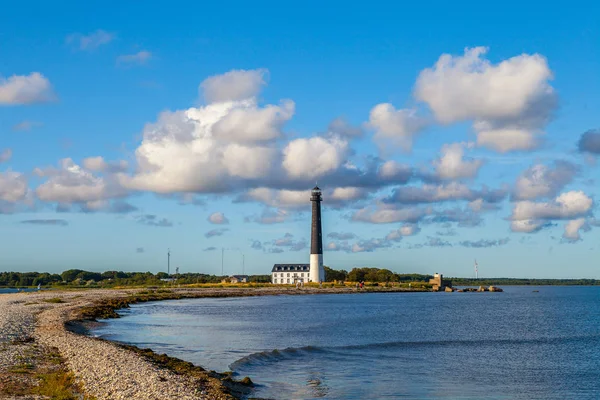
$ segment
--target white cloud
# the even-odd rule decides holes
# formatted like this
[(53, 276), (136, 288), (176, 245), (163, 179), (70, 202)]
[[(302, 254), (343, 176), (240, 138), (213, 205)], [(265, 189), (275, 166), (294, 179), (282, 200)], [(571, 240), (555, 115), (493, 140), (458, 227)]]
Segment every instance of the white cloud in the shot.
[(27, 180), (23, 174), (9, 170), (5, 172), (0, 172), (0, 201), (11, 203), (16, 203), (25, 200), (28, 192)]
[[(590, 213), (593, 205), (593, 200), (582, 191), (572, 191), (563, 193), (550, 202), (543, 202), (521, 201), (515, 203), (513, 207), (513, 211), (510, 217), (511, 223), (511, 229), (516, 232), (536, 232), (545, 227), (551, 225), (551, 221), (556, 220), (571, 220), (583, 218)], [(574, 223), (569, 227), (573, 228), (576, 224)]]
[(36, 169), (35, 171), (38, 176), (48, 178), (45, 182), (38, 186), (36, 190), (36, 194), (39, 199), (46, 202), (58, 203), (66, 207), (74, 203), (81, 205), (82, 209), (92, 211), (109, 208), (111, 204), (109, 200), (118, 197), (124, 197), (127, 193), (123, 188), (118, 185), (111, 175), (102, 177), (95, 175), (90, 171), (78, 165), (70, 158), (61, 159), (59, 168)]
[(474, 123), (477, 134), (477, 144), (482, 147), (486, 147), (501, 153), (505, 153), (511, 151), (530, 151), (536, 149), (540, 143), (539, 138), (535, 135), (539, 132), (533, 132), (530, 130), (517, 127), (503, 127), (505, 128), (496, 127), (488, 122), (482, 121)]
[(412, 169), (409, 165), (401, 164), (393, 160), (390, 160), (383, 163), (378, 169), (377, 174), (379, 178), (385, 181), (396, 181), (398, 180), (404, 182), (408, 181), (408, 180), (412, 174)]
[(0, 152), (0, 163), (3, 163), (9, 161), (12, 157), (12, 150), (9, 148), (7, 148), (1, 151)]
[(405, 224), (397, 230), (394, 230), (387, 234), (386, 240), (396, 241), (400, 241), (403, 237), (407, 236), (411, 236), (415, 235), (419, 233), (421, 229), (415, 224)]
[(358, 210), (352, 214), (351, 220), (377, 224), (381, 224), (399, 222), (404, 222), (415, 223), (422, 219), (425, 216), (431, 213), (431, 210), (416, 207), (398, 208), (385, 205), (380, 205), (374, 209), (369, 207)]
[(348, 142), (338, 137), (325, 138), (319, 137), (314, 137), (308, 139), (304, 138), (293, 140), (283, 149), (283, 166), (290, 177), (304, 179), (314, 179), (337, 170), (346, 160), (349, 147)]
[(119, 56), (116, 61), (118, 65), (143, 65), (147, 63), (152, 57), (152, 53), (146, 50), (142, 50), (134, 54), (124, 55)]
[(282, 101), (279, 106), (272, 105), (268, 105), (263, 108), (258, 108), (254, 100), (246, 100), (246, 107), (234, 108), (215, 124), (212, 129), (214, 136), (218, 139), (227, 141), (246, 142), (271, 141), (283, 136), (281, 130), (284, 124), (294, 115), (295, 105), (293, 101), (289, 100)]
[(511, 230), (514, 232), (531, 233), (536, 232), (543, 228), (543, 227), (548, 226), (546, 222), (538, 220), (515, 220), (511, 222)]
[(538, 138), (556, 106), (556, 94), (549, 82), (552, 78), (552, 73), (545, 58), (538, 54), (531, 55), (523, 54), (503, 61), (495, 65), (483, 58), (488, 49), (484, 47), (466, 48), (463, 56), (442, 55), (433, 67), (423, 70), (418, 77), (415, 88), (415, 97), (429, 105), (437, 120), (444, 124), (472, 120), (478, 136), (478, 144), (501, 152), (521, 150), (530, 150), (538, 146)]
[(102, 45), (110, 43), (115, 37), (114, 33), (110, 33), (100, 29), (94, 32), (84, 35), (79, 33), (75, 33), (67, 36), (66, 41), (69, 44), (75, 45), (79, 50), (92, 50)]
[(33, 72), (28, 75), (14, 75), (6, 79), (0, 77), (0, 105), (25, 105), (37, 103), (49, 102), (55, 100), (56, 96), (48, 79), (38, 72)]
[(214, 212), (208, 217), (208, 221), (213, 224), (227, 224), (230, 222), (229, 221), (222, 212)]
[(564, 239), (571, 242), (575, 242), (581, 240), (580, 230), (585, 230), (586, 221), (585, 218), (579, 218), (567, 222), (565, 225), (563, 236)]
[(112, 172), (121, 172), (127, 170), (128, 166), (127, 162), (123, 160), (112, 162), (106, 162), (103, 157), (99, 156), (91, 157), (84, 159), (82, 163), (84, 168), (97, 172), (101, 172), (105, 171)]
[[(227, 137), (215, 137), (215, 129), (219, 123), (233, 113), (240, 111), (256, 110), (256, 104), (254, 99), (236, 102), (216, 103), (183, 111), (161, 113), (156, 123), (147, 125), (144, 130), (143, 141), (136, 151), (138, 170), (134, 176), (121, 175), (120, 180), (123, 185), (131, 189), (152, 191), (160, 193), (189, 192), (207, 193), (228, 191), (237, 185), (244, 186), (243, 180), (265, 178), (282, 168), (277, 168), (279, 152), (274, 144), (253, 144), (246, 140), (238, 140), (241, 135), (232, 133)], [(267, 122), (263, 121), (262, 125), (265, 130), (280, 130), (281, 121), (278, 117)]]
[(324, 199), (325, 203), (332, 202), (344, 202), (353, 201), (366, 198), (369, 193), (366, 189), (362, 188), (354, 187), (339, 187), (334, 189)]
[(203, 92), (205, 100), (209, 103), (218, 102), (237, 101), (255, 97), (266, 83), (265, 78), (268, 74), (268, 70), (264, 69), (258, 69), (254, 70), (233, 70), (224, 74), (212, 76), (206, 79), (201, 83), (200, 88)]
[(256, 201), (272, 207), (291, 208), (308, 206), (311, 194), (310, 190), (297, 191), (291, 190), (279, 190), (262, 187), (260, 188), (250, 189), (237, 200), (240, 201)]
[(435, 171), (438, 178), (444, 180), (451, 180), (473, 178), (477, 176), (479, 170), (485, 162), (479, 159), (471, 160), (466, 160), (464, 157), (464, 149), (472, 147), (472, 145), (467, 143), (455, 143), (453, 144), (447, 144), (442, 147), (440, 158), (434, 161)]
[(569, 184), (577, 174), (578, 169), (575, 165), (565, 161), (556, 161), (552, 166), (548, 166), (541, 164), (537, 164), (532, 166), (523, 172), (517, 179), (513, 192), (513, 198), (517, 200), (528, 200), (550, 196), (555, 196), (563, 189), (565, 185)]
[(428, 124), (423, 118), (416, 116), (416, 110), (410, 109), (404, 109), (396, 110), (392, 104), (386, 103), (381, 103), (372, 108), (369, 119), (369, 125), (375, 130), (375, 134), (374, 138), (382, 148), (389, 143), (400, 147), (406, 151), (411, 150), (414, 137)]

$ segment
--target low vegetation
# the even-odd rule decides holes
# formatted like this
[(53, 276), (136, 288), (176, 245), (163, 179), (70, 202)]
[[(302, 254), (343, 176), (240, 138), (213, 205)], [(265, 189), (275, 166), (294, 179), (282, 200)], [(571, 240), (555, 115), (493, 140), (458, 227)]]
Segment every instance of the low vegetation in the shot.
[[(102, 273), (86, 271), (78, 269), (71, 269), (59, 274), (55, 274), (31, 272), (26, 273), (12, 272), (0, 272), (0, 287), (34, 287), (39, 284), (46, 288), (54, 287), (59, 288), (120, 288), (131, 287), (150, 288), (165, 290), (174, 285), (183, 285), (193, 287), (220, 288), (233, 287), (240, 287), (240, 284), (232, 284), (227, 282), (227, 276), (212, 275), (200, 273), (191, 273), (172, 275), (166, 273), (107, 271)], [(426, 285), (433, 275), (421, 274), (400, 274), (387, 269), (365, 267), (361, 268), (355, 268), (350, 271), (333, 269), (325, 267), (327, 281), (337, 284), (344, 282), (363, 282), (384, 284), (395, 283), (401, 285), (408, 284), (417, 285), (421, 283)], [(469, 278), (445, 278), (455, 286), (504, 285), (600, 285), (600, 280), (590, 279), (526, 279), (504, 278), (475, 279)], [(271, 285), (271, 275), (250, 275), (248, 283), (242, 285), (248, 287), (265, 287)], [(50, 299), (59, 303), (60, 299)]]

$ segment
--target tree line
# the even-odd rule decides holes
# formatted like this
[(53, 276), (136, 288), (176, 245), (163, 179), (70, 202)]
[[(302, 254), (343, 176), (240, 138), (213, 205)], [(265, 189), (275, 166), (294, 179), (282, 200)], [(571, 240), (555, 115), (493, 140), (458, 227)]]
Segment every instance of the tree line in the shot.
[[(60, 274), (31, 272), (0, 272), (0, 287), (29, 287), (38, 285), (47, 286), (63, 286), (67, 285), (84, 286), (101, 286), (105, 287), (118, 286), (140, 286), (163, 285), (168, 278), (175, 279), (178, 284), (214, 284), (219, 283), (228, 276), (223, 276), (200, 273), (186, 273), (174, 275), (163, 272), (154, 273), (150, 272), (131, 272), (115, 271), (95, 272), (78, 269), (69, 269)], [(324, 266), (327, 282), (375, 282), (379, 283), (396, 282), (404, 283), (413, 282), (427, 282), (434, 276), (423, 274), (398, 274), (387, 269), (371, 268), (354, 268), (349, 272), (345, 270), (335, 270)], [(476, 279), (475, 278), (444, 278), (454, 286), (528, 285), (600, 285), (600, 280), (590, 279), (534, 279), (496, 278)], [(271, 275), (249, 275), (249, 282), (256, 283), (271, 283)]]

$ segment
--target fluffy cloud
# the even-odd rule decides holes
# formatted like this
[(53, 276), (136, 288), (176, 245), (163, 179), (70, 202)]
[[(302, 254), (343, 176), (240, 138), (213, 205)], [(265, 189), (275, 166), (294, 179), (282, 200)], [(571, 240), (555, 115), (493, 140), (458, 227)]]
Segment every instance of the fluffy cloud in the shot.
[(100, 29), (86, 35), (78, 33), (70, 34), (72, 35), (67, 36), (66, 41), (69, 44), (74, 45), (74, 47), (80, 50), (87, 51), (95, 49), (100, 46), (106, 44), (110, 43), (115, 37), (114, 33), (110, 33)]
[(221, 103), (183, 112), (163, 113), (156, 124), (147, 125), (144, 131), (144, 139), (136, 151), (138, 170), (134, 176), (120, 174), (120, 181), (123, 186), (133, 189), (151, 191), (159, 193), (195, 192), (200, 193), (222, 192), (231, 190), (245, 178), (257, 178), (261, 175), (267, 175), (276, 162), (273, 157), (275, 153), (270, 151), (263, 146), (255, 147), (245, 147), (238, 144), (219, 141), (214, 138), (212, 129), (215, 124), (235, 109), (255, 107), (247, 101), (237, 103)]
[(152, 53), (146, 50), (142, 50), (134, 54), (124, 55), (119, 56), (116, 61), (117, 65), (143, 65), (147, 63), (152, 57)]
[(366, 188), (350, 187), (339, 187), (334, 189), (331, 191), (327, 191), (325, 195), (325, 204), (336, 203), (345, 204), (345, 203), (364, 199), (369, 196), (369, 192)]
[(266, 83), (265, 78), (268, 74), (267, 69), (259, 69), (255, 70), (233, 70), (221, 75), (216, 75), (208, 78), (201, 83), (200, 87), (207, 102), (212, 103), (233, 101), (237, 101), (255, 97)]
[(512, 196), (516, 200), (529, 200), (557, 195), (567, 184), (571, 183), (573, 179), (577, 174), (579, 170), (577, 166), (566, 161), (556, 161), (552, 166), (548, 166), (541, 164), (534, 165), (523, 172), (519, 177), (516, 182)]
[(369, 121), (369, 126), (375, 130), (375, 140), (379, 142), (380, 146), (382, 147), (389, 143), (402, 148), (407, 151), (411, 149), (414, 137), (427, 125), (426, 121), (416, 115), (416, 110), (410, 109), (404, 109), (396, 110), (392, 104), (386, 103), (376, 105), (370, 112)]
[(473, 160), (464, 159), (464, 152), (465, 148), (471, 148), (473, 144), (467, 143), (455, 143), (444, 145), (441, 150), (441, 154), (440, 158), (434, 161), (435, 173), (438, 178), (442, 180), (449, 180), (468, 179), (476, 177), (480, 168), (481, 168), (485, 161), (479, 159)]
[(483, 58), (488, 49), (484, 47), (466, 48), (463, 56), (442, 55), (433, 67), (422, 71), (417, 80), (414, 94), (417, 99), (428, 104), (437, 120), (444, 124), (471, 120), (478, 137), (477, 143), (500, 152), (531, 150), (538, 146), (538, 136), (551, 117), (557, 103), (555, 92), (549, 82), (552, 78), (552, 73), (545, 58), (538, 54), (530, 55), (524, 54), (510, 58), (495, 65)]
[(6, 162), (10, 160), (12, 156), (12, 150), (8, 148), (1, 151), (0, 152), (0, 163), (2, 163)]
[(126, 171), (128, 167), (128, 163), (123, 160), (111, 162), (107, 162), (100, 156), (95, 157), (91, 157), (84, 159), (82, 163), (85, 168), (95, 172), (113, 172), (113, 173)]
[(401, 241), (403, 237), (407, 236), (411, 236), (415, 235), (419, 233), (421, 229), (415, 224), (406, 224), (401, 227), (387, 234), (386, 240), (396, 241), (397, 242)]
[(596, 129), (597, 130), (590, 130), (582, 134), (581, 138), (579, 139), (578, 146), (579, 151), (593, 154), (600, 155), (600, 130)]
[(577, 218), (566, 223), (564, 228), (563, 239), (568, 242), (576, 242), (581, 240), (580, 230), (587, 231), (591, 229), (587, 223), (585, 218)]
[(425, 216), (431, 213), (431, 209), (426, 209), (415, 207), (406, 207), (400, 208), (390, 205), (379, 204), (376, 208), (369, 207), (358, 210), (352, 214), (351, 219), (354, 221), (366, 222), (370, 223), (379, 224), (399, 222), (416, 223)]
[(66, 207), (72, 204), (78, 204), (85, 211), (111, 210), (111, 199), (127, 196), (127, 191), (120, 187), (112, 175), (103, 176), (95, 175), (91, 171), (76, 164), (69, 157), (60, 161), (59, 168), (36, 169), (35, 174), (48, 179), (36, 188), (36, 194), (39, 199), (46, 202), (58, 203)]
[(294, 178), (309, 179), (313, 179), (332, 172), (336, 170), (345, 162), (348, 151), (348, 142), (338, 137), (327, 138), (317, 137), (313, 137), (308, 139), (304, 138), (293, 140), (283, 149), (283, 166), (290, 177)]
[[(0, 173), (0, 206), (1, 206), (1, 202), (10, 203), (17, 203), (25, 200), (28, 193), (28, 188), (27, 181), (24, 175), (20, 173), (11, 171)], [(0, 210), (4, 208), (0, 207)]]
[(519, 201), (514, 204), (512, 215), (510, 217), (511, 221), (511, 230), (518, 232), (536, 232), (547, 226), (553, 220), (577, 219), (588, 215), (591, 211), (593, 204), (593, 200), (581, 191), (571, 191), (563, 193), (550, 202)]
[(227, 224), (230, 222), (229, 221), (222, 212), (214, 212), (208, 217), (208, 221), (213, 224)]
[(49, 80), (38, 72), (34, 72), (26, 76), (13, 75), (7, 79), (0, 77), (0, 105), (25, 105), (52, 101), (56, 98)]
[(282, 136), (281, 130), (284, 124), (294, 115), (295, 107), (295, 103), (290, 100), (282, 101), (279, 106), (272, 105), (268, 105), (263, 108), (259, 108), (254, 100), (246, 100), (242, 102), (247, 106), (243, 107), (234, 108), (221, 119), (215, 123), (212, 129), (215, 138), (231, 142), (248, 143), (264, 141), (272, 141)]
[(404, 183), (408, 182), (411, 177), (413, 173), (412, 169), (410, 166), (398, 163), (398, 162), (393, 160), (389, 160), (380, 165), (378, 169), (377, 174), (378, 178), (385, 182), (385, 181), (389, 181), (397, 183)]
[(591, 209), (593, 202), (591, 198), (581, 191), (571, 191), (559, 195), (553, 202), (539, 202), (523, 201), (515, 203), (511, 219), (514, 220), (534, 220), (541, 219), (545, 220), (556, 219), (569, 219), (587, 214)]
[(251, 189), (239, 196), (235, 201), (239, 202), (256, 201), (271, 207), (291, 208), (304, 207), (308, 207), (310, 196), (310, 190), (295, 191), (293, 190), (279, 190), (262, 187), (261, 188)]

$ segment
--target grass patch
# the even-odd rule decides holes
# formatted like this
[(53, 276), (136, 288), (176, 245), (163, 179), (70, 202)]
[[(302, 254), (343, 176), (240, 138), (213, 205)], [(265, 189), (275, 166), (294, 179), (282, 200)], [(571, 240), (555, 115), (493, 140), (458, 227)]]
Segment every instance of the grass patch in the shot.
[(74, 394), (77, 390), (77, 387), (75, 383), (74, 377), (71, 372), (59, 371), (51, 373), (39, 375), (40, 385), (34, 389), (34, 393), (42, 396), (46, 396), (52, 399), (59, 400), (75, 400), (80, 398)]
[(25, 363), (21, 363), (14, 366), (9, 369), (10, 372), (15, 373), (25, 374), (31, 372), (35, 367), (32, 363), (26, 362)]
[(53, 298), (45, 299), (42, 301), (49, 303), (64, 303), (66, 302), (62, 299), (57, 297)]

